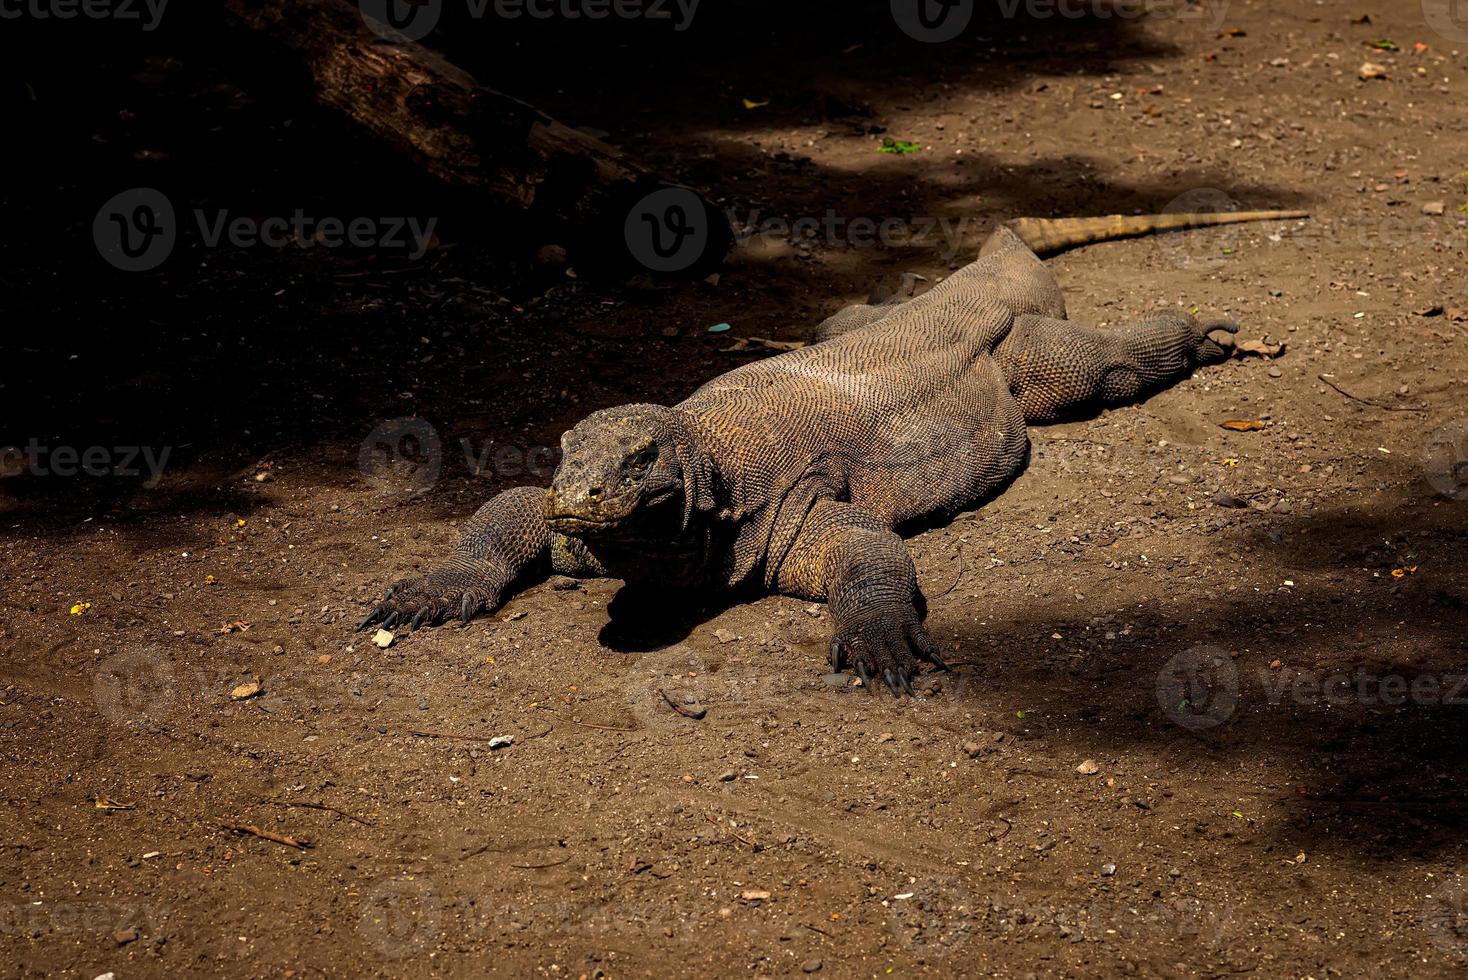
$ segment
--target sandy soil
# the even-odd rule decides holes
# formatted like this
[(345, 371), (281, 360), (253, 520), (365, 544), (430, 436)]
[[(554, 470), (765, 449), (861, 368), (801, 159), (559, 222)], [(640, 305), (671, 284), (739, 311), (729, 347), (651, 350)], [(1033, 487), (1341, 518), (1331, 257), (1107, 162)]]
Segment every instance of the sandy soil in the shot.
[[(1468, 34), (1410, 4), (1235, 0), (1216, 23), (1181, 16), (981, 19), (957, 42), (921, 45), (894, 31), (885, 4), (719, 5), (684, 33), (624, 24), (446, 25), (433, 40), (480, 73), (704, 188), (752, 229), (713, 284), (601, 277), (530, 262), (536, 230), (506, 235), (312, 111), (255, 86), (180, 23), (147, 35), (77, 24), (76, 73), (47, 58), (74, 37), (60, 24), (6, 62), (20, 155), (5, 191), (3, 445), (36, 443), (47, 455), (7, 455), (0, 510), (0, 963), (18, 976), (643, 976), (647, 975), (1450, 976), (1468, 969), (1468, 726), (1465, 346)], [(1179, 307), (1232, 316), (1287, 351), (1211, 369), (1138, 407), (1036, 432), (1033, 465), (1000, 500), (910, 542), (953, 673), (931, 676), (925, 698), (899, 701), (824, 681), (825, 612), (787, 598), (669, 611), (664, 621), (608, 629), (616, 582), (546, 583), (469, 625), (401, 636), (386, 650), (350, 630), (388, 582), (432, 565), (479, 502), (506, 486), (546, 480), (560, 432), (596, 406), (672, 399), (757, 353), (723, 353), (733, 336), (801, 340), (820, 318), (908, 270), (940, 278), (1005, 217), (1189, 209), (1309, 208), (1315, 219), (1096, 246), (1052, 260), (1078, 321), (1108, 325)], [(438, 217), (429, 250), (211, 247), (192, 232), (158, 271), (127, 274), (103, 264), (92, 243), (92, 219), (105, 199), (138, 185), (164, 189), (181, 214)], [(406, 424), (438, 446), (386, 460), (373, 447)], [(900, 222), (881, 244), (851, 230), (855, 218)], [(98, 475), (66, 475), (65, 446), (92, 455)], [(674, 714), (659, 692), (700, 701), (702, 721)], [(921, 144), (911, 155), (878, 153), (884, 135)], [(802, 217), (822, 226), (791, 241), (780, 225)]]

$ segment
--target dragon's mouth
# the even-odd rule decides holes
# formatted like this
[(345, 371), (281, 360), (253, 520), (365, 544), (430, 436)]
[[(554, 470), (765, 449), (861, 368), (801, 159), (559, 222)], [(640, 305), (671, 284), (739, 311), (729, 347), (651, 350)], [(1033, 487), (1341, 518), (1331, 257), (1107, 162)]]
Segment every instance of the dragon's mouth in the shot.
[(614, 528), (622, 523), (622, 519), (602, 519), (590, 518), (569, 514), (547, 515), (546, 522), (551, 529), (561, 533), (573, 534), (587, 532), (592, 532)]
[(675, 486), (633, 497), (629, 496), (599, 501), (596, 508), (559, 509), (566, 504), (554, 494), (549, 499), (545, 513), (546, 524), (555, 532), (576, 536), (603, 535), (622, 527), (643, 526), (652, 516), (664, 512), (666, 504), (679, 494), (681, 488)]

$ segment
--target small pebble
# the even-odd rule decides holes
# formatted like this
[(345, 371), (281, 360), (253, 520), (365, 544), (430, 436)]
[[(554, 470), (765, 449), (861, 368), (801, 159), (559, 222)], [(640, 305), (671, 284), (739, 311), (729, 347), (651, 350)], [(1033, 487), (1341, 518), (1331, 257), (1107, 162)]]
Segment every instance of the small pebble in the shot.
[(1220, 507), (1235, 509), (1243, 509), (1248, 507), (1248, 503), (1224, 490), (1219, 490), (1213, 495), (1211, 499), (1214, 504)]

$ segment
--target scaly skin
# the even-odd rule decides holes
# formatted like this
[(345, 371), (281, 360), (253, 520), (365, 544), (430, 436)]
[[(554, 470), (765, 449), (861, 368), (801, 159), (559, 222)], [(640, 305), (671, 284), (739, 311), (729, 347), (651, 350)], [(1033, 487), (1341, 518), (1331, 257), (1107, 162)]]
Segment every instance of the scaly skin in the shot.
[(1021, 472), (1029, 456), (1026, 426), (1131, 402), (1230, 356), (1232, 324), (1203, 325), (1190, 316), (1167, 316), (1119, 330), (1097, 331), (1068, 323), (1062, 294), (1051, 272), (1014, 233), (1001, 227), (989, 240), (977, 261), (916, 298), (912, 281), (882, 305), (849, 307), (821, 325), (817, 344), (730, 370), (675, 407), (635, 405), (596, 412), (564, 436), (563, 457), (549, 492), (522, 487), (495, 496), (471, 519), (460, 544), (439, 569), (398, 584), (361, 624), (420, 626), (497, 608), (513, 591), (549, 574), (604, 575), (652, 585), (732, 589), (752, 585), (828, 605), (833, 621), (830, 662), (837, 671), (850, 664), (872, 689), (879, 679), (895, 693), (910, 691), (919, 660), (943, 666), (923, 623), (926, 608), (900, 528), (951, 516), (993, 497)]

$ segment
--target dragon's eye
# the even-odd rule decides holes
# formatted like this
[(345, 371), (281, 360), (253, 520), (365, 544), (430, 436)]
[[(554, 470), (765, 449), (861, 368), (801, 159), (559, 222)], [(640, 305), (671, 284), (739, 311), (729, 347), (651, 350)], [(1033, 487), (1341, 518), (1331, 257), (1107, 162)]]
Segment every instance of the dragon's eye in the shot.
[(629, 462), (633, 468), (644, 469), (651, 465), (656, 459), (658, 454), (656, 445), (651, 445), (640, 450), (632, 456)]

